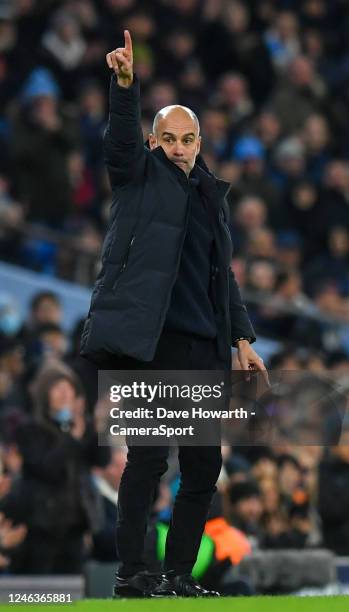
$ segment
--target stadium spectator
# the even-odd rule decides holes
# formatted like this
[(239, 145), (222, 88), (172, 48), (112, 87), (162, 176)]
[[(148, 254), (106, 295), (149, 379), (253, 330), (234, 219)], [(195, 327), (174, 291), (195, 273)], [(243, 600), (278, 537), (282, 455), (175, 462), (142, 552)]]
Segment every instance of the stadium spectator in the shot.
[(349, 505), (348, 489), (349, 477), (349, 468), (348, 435), (346, 432), (345, 439), (340, 440), (342, 445), (328, 449), (327, 448), (319, 467), (319, 492), (318, 505), (320, 516), (322, 520), (322, 526), (325, 545), (339, 555), (346, 555), (349, 548), (349, 523), (348, 519)]
[(256, 483), (248, 480), (232, 484), (227, 491), (227, 512), (229, 522), (234, 526), (253, 538), (254, 544), (257, 545), (260, 534), (260, 520), (262, 515), (263, 509), (260, 490)]
[(63, 226), (64, 218), (71, 210), (72, 206), (67, 164), (68, 156), (75, 146), (74, 132), (71, 123), (61, 115), (58, 106), (58, 88), (50, 73), (46, 69), (36, 68), (29, 76), (24, 88), (22, 96), (22, 107), (14, 126), (13, 149), (13, 160), (16, 170), (16, 186), (20, 200), (26, 205), (28, 218), (38, 222), (47, 223), (59, 228)]
[(84, 558), (84, 533), (98, 529), (99, 522), (98, 511), (89, 471), (92, 466), (105, 465), (109, 459), (109, 448), (98, 446), (93, 426), (86, 418), (83, 393), (80, 382), (67, 367), (58, 364), (44, 369), (38, 374), (34, 388), (34, 411), (32, 419), (18, 427), (15, 433), (15, 439), (22, 462), (21, 475), (1, 502), (0, 507), (6, 518), (16, 524), (26, 525), (27, 533), (22, 545), (11, 558), (11, 570), (20, 573), (75, 573), (80, 572)]
[(100, 499), (102, 519), (101, 517), (101, 528), (93, 534), (93, 541), (92, 558), (105, 562), (108, 561), (115, 561), (117, 557), (115, 543), (115, 528), (117, 517), (117, 511), (118, 489), (120, 482), (122, 473), (126, 464), (126, 451), (124, 447), (114, 448), (111, 452), (111, 461), (104, 467), (94, 467), (92, 471), (94, 483)]

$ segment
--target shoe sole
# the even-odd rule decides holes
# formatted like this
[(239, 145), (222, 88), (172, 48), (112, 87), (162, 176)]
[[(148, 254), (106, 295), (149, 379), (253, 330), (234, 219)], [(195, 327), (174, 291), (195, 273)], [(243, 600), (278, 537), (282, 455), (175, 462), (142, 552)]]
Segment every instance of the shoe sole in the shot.
[(149, 595), (147, 595), (138, 590), (131, 588), (133, 587), (131, 587), (127, 586), (118, 588), (117, 592), (114, 591), (113, 598), (114, 599), (119, 599), (128, 598), (132, 599), (139, 598), (137, 599), (143, 598), (141, 599), (149, 597)]

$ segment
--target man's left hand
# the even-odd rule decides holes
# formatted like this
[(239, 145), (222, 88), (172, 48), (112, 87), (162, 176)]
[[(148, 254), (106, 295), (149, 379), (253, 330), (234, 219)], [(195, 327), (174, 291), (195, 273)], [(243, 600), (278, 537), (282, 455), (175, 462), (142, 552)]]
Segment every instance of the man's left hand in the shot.
[[(254, 350), (250, 344), (248, 340), (240, 340), (237, 344), (237, 355), (239, 363), (242, 369), (247, 372), (260, 371), (262, 375), (267, 386), (270, 387), (268, 375), (266, 368), (262, 359)], [(246, 376), (246, 380), (250, 380), (250, 376), (248, 373)]]

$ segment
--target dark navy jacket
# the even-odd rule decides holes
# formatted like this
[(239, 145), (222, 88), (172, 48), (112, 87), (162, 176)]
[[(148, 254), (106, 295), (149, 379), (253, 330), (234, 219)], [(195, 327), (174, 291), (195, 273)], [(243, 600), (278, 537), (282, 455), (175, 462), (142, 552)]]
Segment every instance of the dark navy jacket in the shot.
[[(136, 77), (130, 89), (119, 87), (113, 75), (110, 88), (110, 116), (104, 139), (105, 160), (108, 168), (113, 194), (109, 226), (102, 250), (102, 265), (93, 290), (90, 308), (82, 336), (81, 355), (98, 363), (110, 354), (130, 356), (148, 362), (153, 359), (171, 299), (171, 292), (177, 276), (189, 213), (189, 199), (182, 187), (177, 172), (184, 172), (168, 159), (161, 146), (151, 151), (144, 145), (141, 127), (139, 82)], [(219, 357), (229, 361), (232, 341), (240, 336), (256, 338), (230, 266), (232, 247), (227, 221), (228, 209), (225, 200), (228, 184), (211, 175), (199, 156), (194, 170), (199, 175), (202, 194), (211, 217), (216, 246), (216, 260), (212, 265), (212, 282), (218, 332)]]

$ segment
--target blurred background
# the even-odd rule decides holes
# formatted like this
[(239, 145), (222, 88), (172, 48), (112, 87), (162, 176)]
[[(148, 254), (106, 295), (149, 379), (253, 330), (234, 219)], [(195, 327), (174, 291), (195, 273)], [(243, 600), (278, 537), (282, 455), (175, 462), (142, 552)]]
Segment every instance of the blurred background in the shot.
[[(149, 135), (154, 114), (162, 107), (176, 102), (191, 107), (200, 118), (204, 157), (212, 172), (229, 182), (230, 229), (234, 246), (233, 268), (258, 336), (256, 348), (270, 368), (314, 373), (329, 378), (347, 398), (349, 370), (349, 0), (91, 0), (0, 0), (0, 576), (65, 574), (97, 576), (100, 562), (116, 569), (114, 534), (118, 483), (125, 463), (125, 450), (98, 447), (96, 429), (103, 407), (97, 401), (95, 370), (77, 356), (83, 318), (87, 312), (92, 285), (99, 268), (99, 254), (107, 224), (111, 194), (103, 160), (102, 143), (108, 110), (109, 73), (104, 54), (123, 43), (123, 28), (130, 29), (134, 44), (135, 69), (141, 82), (144, 139)], [(229, 593), (292, 592), (307, 587), (322, 589), (349, 578), (349, 568), (339, 559), (349, 556), (349, 437), (330, 447), (285, 443), (223, 448), (224, 467), (203, 542), (196, 574), (204, 583)], [(170, 511), (178, 483), (177, 464), (174, 455), (154, 503), (146, 555), (153, 566), (160, 562)], [(304, 560), (303, 579), (297, 568)]]

